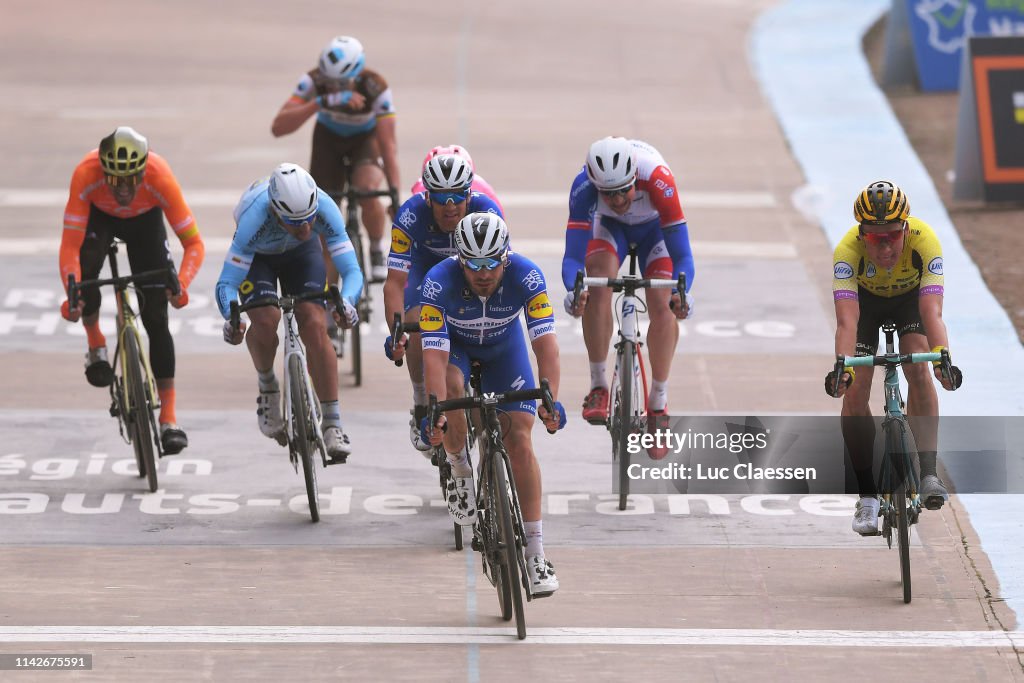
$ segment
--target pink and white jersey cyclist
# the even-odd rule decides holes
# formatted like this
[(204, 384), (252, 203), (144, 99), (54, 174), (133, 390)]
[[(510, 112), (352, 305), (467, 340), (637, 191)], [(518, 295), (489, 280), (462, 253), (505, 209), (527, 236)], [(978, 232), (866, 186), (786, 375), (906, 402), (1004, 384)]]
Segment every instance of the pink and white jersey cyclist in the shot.
[[(477, 174), (474, 163), (469, 153), (464, 147), (457, 145), (437, 146), (431, 149), (423, 161), (422, 168), (425, 169), (428, 162), (433, 158), (441, 154), (454, 154), (464, 159), (474, 173), (474, 177), (471, 190), (485, 195), (495, 202), (503, 214), (504, 210), (493, 188), (484, 178)], [(426, 190), (421, 176), (411, 188), (411, 193), (416, 194)]]

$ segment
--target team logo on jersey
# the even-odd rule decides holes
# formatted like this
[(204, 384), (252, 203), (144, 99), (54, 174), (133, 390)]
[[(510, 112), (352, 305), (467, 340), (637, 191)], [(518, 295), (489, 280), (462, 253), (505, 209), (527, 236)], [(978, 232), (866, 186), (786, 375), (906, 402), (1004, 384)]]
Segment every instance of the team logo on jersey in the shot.
[(537, 269), (533, 269), (523, 278), (522, 283), (526, 286), (528, 290), (532, 292), (541, 287), (544, 281), (542, 276)]
[(552, 307), (545, 291), (532, 298), (527, 306), (527, 313), (530, 318), (538, 319), (552, 316)]
[(395, 253), (402, 254), (409, 252), (411, 245), (411, 240), (404, 232), (396, 228), (392, 228), (392, 249)]
[(854, 271), (850, 264), (841, 261), (834, 265), (834, 275), (836, 279), (847, 279), (853, 276)]
[(943, 261), (942, 257), (935, 257), (929, 262), (928, 267), (928, 271), (933, 274), (939, 276), (943, 275)]
[(444, 318), (440, 310), (430, 305), (424, 305), (421, 309), (419, 322), (421, 331), (428, 332), (433, 332), (439, 330), (443, 326)]
[(865, 274), (867, 278), (873, 278), (877, 272), (874, 262), (869, 262), (866, 268)]
[(408, 229), (416, 222), (417, 218), (414, 212), (409, 209), (405, 209), (399, 216), (397, 220), (403, 226)]
[(433, 301), (437, 298), (438, 294), (442, 291), (442, 285), (428, 277), (426, 277), (421, 286), (421, 292), (422, 296)]

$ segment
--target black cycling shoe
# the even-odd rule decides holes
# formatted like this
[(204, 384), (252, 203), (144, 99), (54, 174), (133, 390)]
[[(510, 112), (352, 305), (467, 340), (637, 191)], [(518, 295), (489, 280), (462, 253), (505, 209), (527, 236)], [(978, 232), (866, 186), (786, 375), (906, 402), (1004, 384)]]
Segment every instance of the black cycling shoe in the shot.
[(160, 425), (161, 437), (161, 444), (164, 455), (174, 455), (180, 453), (188, 444), (186, 433), (175, 424), (165, 423)]
[(107, 387), (111, 385), (113, 380), (113, 370), (108, 360), (105, 346), (89, 350), (86, 355), (86, 365), (85, 374), (90, 385), (97, 387)]

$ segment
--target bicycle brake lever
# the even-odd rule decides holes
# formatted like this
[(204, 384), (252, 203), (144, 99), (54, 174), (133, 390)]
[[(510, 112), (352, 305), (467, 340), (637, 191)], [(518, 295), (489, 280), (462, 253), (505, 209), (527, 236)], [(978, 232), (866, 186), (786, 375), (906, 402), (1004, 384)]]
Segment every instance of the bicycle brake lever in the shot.
[(232, 301), (230, 304), (230, 322), (233, 333), (237, 333), (240, 325), (240, 316), (239, 305), (237, 301)]
[(68, 286), (67, 291), (68, 295), (69, 309), (73, 310), (77, 308), (79, 299), (78, 294), (78, 288), (76, 283), (74, 274), (69, 274), (67, 277)]
[[(402, 328), (402, 321), (401, 314), (396, 312), (393, 317), (394, 322), (392, 330), (392, 354), (394, 353), (398, 340), (403, 333)], [(404, 358), (399, 358), (393, 361), (397, 367), (402, 367), (404, 363)]]

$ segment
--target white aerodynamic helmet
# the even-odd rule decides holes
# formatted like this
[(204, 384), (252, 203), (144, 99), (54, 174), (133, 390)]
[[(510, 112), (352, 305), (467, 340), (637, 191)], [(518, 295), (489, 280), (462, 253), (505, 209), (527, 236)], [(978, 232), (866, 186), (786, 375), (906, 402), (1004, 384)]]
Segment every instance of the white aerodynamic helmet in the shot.
[(508, 229), (503, 219), (495, 213), (487, 212), (477, 212), (469, 214), (458, 222), (455, 232), (455, 242), (461, 259), (485, 258), (500, 259), (504, 258), (508, 251), (509, 237)]
[(337, 36), (322, 51), (319, 62), (319, 70), (325, 77), (337, 80), (356, 77), (363, 70), (365, 59), (363, 47), (360, 41), (350, 36)]
[(586, 167), (588, 178), (598, 189), (607, 191), (624, 189), (633, 184), (637, 176), (637, 157), (635, 149), (628, 139), (620, 137), (607, 137), (593, 143), (590, 147), (587, 158)]
[(467, 190), (472, 186), (474, 174), (472, 168), (471, 163), (462, 157), (455, 154), (440, 154), (429, 159), (423, 169), (422, 178), (425, 187), (432, 192), (458, 192)]
[(292, 163), (282, 163), (274, 171), (270, 177), (268, 190), (271, 206), (280, 217), (290, 221), (302, 221), (310, 219), (316, 214), (318, 206), (317, 187), (311, 175), (301, 167)]

